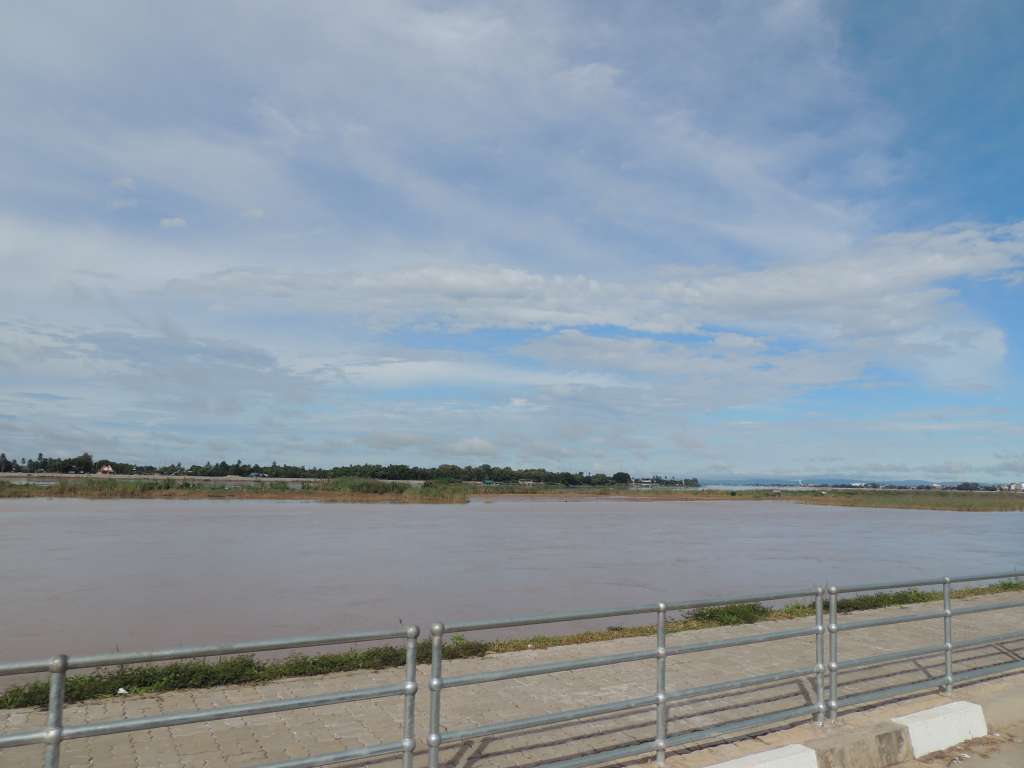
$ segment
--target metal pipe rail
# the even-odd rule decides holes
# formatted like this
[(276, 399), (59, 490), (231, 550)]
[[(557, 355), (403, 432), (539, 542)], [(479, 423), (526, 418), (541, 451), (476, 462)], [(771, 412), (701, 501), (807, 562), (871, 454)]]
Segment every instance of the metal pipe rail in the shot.
[[(60, 654), (50, 660), (0, 664), (0, 676), (46, 671), (50, 672), (47, 728), (0, 736), (0, 749), (35, 744), (46, 744), (45, 768), (59, 768), (62, 741), (160, 728), (395, 696), (404, 697), (402, 740), (267, 765), (262, 768), (310, 768), (334, 764), (351, 759), (403, 753), (403, 768), (411, 768), (415, 743), (416, 648), (419, 629), (414, 625), (403, 630), (370, 632), (341, 635), (292, 637), (260, 642), (248, 642), (215, 646), (196, 646), (150, 652), (122, 653), (70, 657)], [(268, 701), (212, 709), (68, 726), (63, 724), (64, 696), (67, 670), (235, 654), (405, 638), (405, 679), (401, 684), (326, 694), (312, 697)]]
[[(1024, 640), (1024, 620), (1015, 631), (953, 642), (953, 625), (956, 617), (1024, 607), (1024, 600), (953, 607), (953, 584), (1021, 578), (1024, 572), (1015, 572), (810, 589), (718, 599), (651, 604), (633, 607), (432, 626), (428, 752), (429, 768), (439, 768), (439, 753), (442, 745), (549, 725), (568, 723), (595, 716), (655, 709), (655, 738), (595, 754), (576, 756), (545, 768), (576, 768), (652, 752), (663, 766), (667, 749), (728, 733), (812, 715), (818, 724), (837, 719), (840, 709), (937, 687), (948, 694), (956, 683), (1024, 669), (1021, 659), (953, 672), (954, 651)], [(403, 630), (282, 638), (275, 640), (141, 652), (74, 656), (14, 663), (0, 663), (0, 676), (49, 671), (49, 701), (46, 728), (0, 736), (0, 749), (33, 744), (46, 744), (45, 768), (58, 768), (62, 741), (386, 697), (404, 697), (402, 740), (263, 766), (267, 768), (314, 768), (353, 759), (403, 753), (403, 768), (411, 768), (415, 746), (416, 642), (420, 630), (414, 625)], [(156, 716), (77, 725), (64, 725), (64, 688), (68, 670), (405, 638), (405, 681), (393, 685)], [(655, 613), (655, 648), (444, 677), (443, 643), (445, 634)], [(656, 661), (653, 692), (645, 696), (444, 732), (442, 725), (442, 690), (447, 689), (650, 660)], [(667, 615), (669, 611), (806, 598), (813, 598), (815, 626), (673, 646), (667, 645)], [(667, 661), (671, 657), (804, 637), (815, 637), (815, 666), (776, 672), (667, 691)], [(669, 735), (668, 708), (671, 703), (729, 691), (814, 677), (814, 703)], [(941, 588), (943, 610), (839, 623), (839, 594), (932, 586)], [(840, 638), (848, 633), (928, 620), (943, 622), (943, 640), (910, 649), (844, 660), (840, 655)], [(840, 673), (930, 656), (941, 656), (944, 675), (838, 697)]]
[[(832, 586), (828, 587), (829, 603), (829, 695), (827, 705), (830, 720), (835, 721), (841, 707), (848, 707), (937, 687), (945, 694), (950, 694), (957, 682), (989, 676), (1024, 668), (1024, 661), (1020, 660), (953, 673), (954, 651), (1014, 640), (1024, 639), (1024, 626), (1017, 632), (953, 643), (953, 617), (993, 611), (1024, 608), (1024, 601), (954, 608), (952, 584), (1013, 579), (1024, 577), (1024, 571), (918, 580), (893, 583), (875, 583), (846, 586)], [(943, 610), (903, 616), (838, 623), (838, 595), (918, 587), (942, 587)], [(911, 649), (840, 661), (839, 640), (842, 633), (904, 623), (942, 619), (944, 642)], [(838, 690), (840, 671), (883, 665), (896, 661), (939, 655), (943, 657), (944, 673), (940, 679), (930, 679), (889, 686), (840, 698)]]
[[(453, 624), (435, 623), (431, 629), (430, 727), (428, 739), (428, 768), (439, 768), (439, 752), (443, 745), (480, 737), (575, 721), (594, 716), (654, 707), (656, 711), (655, 737), (649, 742), (575, 758), (555, 764), (563, 768), (574, 768), (653, 751), (658, 765), (664, 765), (666, 748), (737, 728), (791, 719), (813, 713), (817, 722), (823, 722), (826, 708), (824, 696), (824, 588), (811, 589), (719, 599), (654, 604), (613, 610), (580, 612)], [(441, 696), (444, 689), (609, 665), (656, 660), (655, 691), (653, 695), (446, 732), (441, 727)], [(449, 677), (443, 675), (443, 636), (451, 633), (643, 614), (656, 613), (656, 647), (651, 650), (600, 656)], [(813, 628), (775, 632), (669, 648), (666, 639), (666, 620), (668, 611), (788, 599), (814, 597), (816, 622)], [(815, 666), (675, 691), (666, 691), (667, 659), (671, 656), (815, 635)], [(668, 736), (667, 711), (669, 702), (756, 685), (787, 681), (809, 676), (816, 678), (816, 704), (810, 705), (673, 736)]]

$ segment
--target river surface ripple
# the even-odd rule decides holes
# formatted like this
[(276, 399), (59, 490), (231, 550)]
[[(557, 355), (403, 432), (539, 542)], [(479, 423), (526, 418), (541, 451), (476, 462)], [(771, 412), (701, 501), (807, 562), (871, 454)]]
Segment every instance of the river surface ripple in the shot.
[[(442, 620), (448, 622), (603, 608), (810, 587), (822, 582), (849, 583), (977, 573), (1024, 568), (1024, 513), (970, 513), (815, 506), (780, 502), (642, 502), (626, 500), (479, 500), (466, 505), (336, 504), (276, 501), (0, 499), (0, 661), (36, 658), (59, 652), (87, 653), (262, 639), (294, 634), (347, 632)], [(566, 625), (529, 628), (530, 633), (566, 631)]]

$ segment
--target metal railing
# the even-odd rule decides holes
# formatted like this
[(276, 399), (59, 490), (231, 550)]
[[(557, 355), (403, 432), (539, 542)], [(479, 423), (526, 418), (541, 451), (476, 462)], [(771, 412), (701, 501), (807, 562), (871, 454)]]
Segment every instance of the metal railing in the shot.
[[(440, 750), (444, 745), (551, 725), (572, 723), (596, 716), (655, 709), (654, 738), (605, 751), (578, 756), (549, 764), (544, 768), (577, 768), (654, 752), (657, 764), (664, 765), (666, 750), (713, 737), (810, 716), (819, 724), (836, 719), (841, 709), (933, 688), (951, 693), (955, 683), (1024, 669), (1024, 659), (954, 671), (955, 651), (1024, 639), (1024, 622), (1013, 632), (953, 642), (955, 616), (1024, 607), (1024, 601), (988, 603), (954, 608), (952, 584), (1022, 578), (1024, 571), (959, 577), (811, 589), (717, 599), (651, 604), (627, 608), (431, 626), (431, 653), (428, 768), (440, 768)], [(47, 661), (0, 664), (0, 676), (50, 672), (48, 721), (45, 729), (0, 736), (0, 748), (37, 744), (46, 744), (45, 768), (59, 767), (61, 743), (67, 740), (404, 695), (402, 740), (263, 766), (267, 768), (311, 768), (349, 760), (402, 753), (404, 768), (411, 768), (416, 742), (415, 719), (417, 627), (403, 630), (295, 638), (148, 652), (69, 657), (61, 655)], [(383, 640), (405, 639), (405, 679), (403, 684), (150, 717), (65, 726), (63, 722), (65, 676), (68, 670)], [(656, 662), (649, 695), (445, 732), (442, 721), (442, 692), (447, 689), (643, 661)], [(444, 639), (447, 634), (654, 614), (656, 646), (650, 649), (450, 676), (444, 676)], [(814, 626), (674, 646), (667, 645), (667, 613), (720, 606), (793, 600), (813, 597)], [(672, 657), (804, 637), (814, 637), (814, 665), (801, 668), (767, 673), (677, 690), (667, 689), (667, 661)], [(809, 680), (812, 702), (676, 734), (669, 734), (668, 706), (699, 697), (778, 683)], [(943, 610), (839, 623), (839, 595), (941, 585)], [(904, 623), (942, 619), (942, 642), (894, 652), (841, 660), (840, 634)], [(943, 675), (839, 697), (840, 674), (848, 671), (929, 657), (942, 656)]]
[[(1009, 672), (1024, 667), (1024, 659), (966, 670), (954, 674), (954, 654), (957, 649), (975, 648), (1024, 638), (1024, 627), (1015, 632), (976, 638), (961, 642), (953, 642), (954, 616), (1024, 607), (1024, 601), (995, 603), (954, 609), (952, 584), (1015, 579), (1024, 576), (1024, 572), (1003, 573), (941, 578), (894, 583), (879, 583), (829, 587), (829, 691), (828, 710), (830, 719), (835, 721), (840, 709), (938, 687), (946, 694), (951, 694), (957, 682)], [(942, 610), (918, 613), (902, 616), (838, 623), (838, 596), (842, 594), (875, 592), (893, 589), (911, 589), (939, 586), (942, 590)], [(839, 637), (842, 633), (897, 624), (941, 619), (943, 627), (941, 643), (843, 661), (840, 657)], [(917, 659), (939, 655), (943, 657), (943, 674), (939, 680), (932, 678), (875, 689), (844, 697), (839, 697), (839, 678), (842, 671)]]
[[(414, 625), (405, 629), (332, 636), (307, 636), (223, 645), (189, 647), (149, 652), (78, 656), (57, 655), (50, 660), (0, 664), (0, 677), (49, 671), (49, 696), (47, 728), (0, 736), (0, 748), (46, 744), (44, 768), (59, 768), (62, 741), (77, 739), (331, 705), (342, 703), (399, 696), (404, 697), (402, 740), (306, 758), (268, 764), (261, 768), (311, 768), (333, 764), (352, 759), (403, 753), (403, 768), (411, 768), (415, 744), (416, 646), (419, 629)], [(380, 687), (336, 692), (317, 696), (268, 701), (219, 708), (77, 725), (63, 725), (66, 674), (69, 670), (282, 650), (405, 638), (405, 679), (403, 683)]]
[[(439, 753), (443, 745), (480, 737), (497, 735), (535, 727), (570, 722), (598, 715), (626, 712), (654, 707), (656, 711), (654, 739), (612, 750), (578, 757), (552, 764), (547, 768), (575, 768), (655, 751), (658, 766), (664, 765), (666, 749), (710, 736), (814, 714), (819, 723), (824, 717), (824, 662), (823, 587), (805, 590), (721, 599), (646, 605), (624, 609), (526, 617), (515, 619), (461, 623), (450, 625), (434, 624), (431, 628), (430, 728), (428, 738), (428, 768), (439, 768)], [(443, 689), (654, 659), (656, 666), (651, 695), (448, 732), (442, 728), (441, 703)], [(443, 641), (445, 634), (636, 615), (656, 614), (656, 647), (650, 650), (599, 656), (448, 677), (443, 675)], [(815, 602), (816, 626), (672, 647), (666, 645), (666, 612), (708, 607), (793, 599), (813, 596)], [(815, 635), (815, 663), (810, 667), (672, 691), (666, 690), (667, 659), (673, 656)], [(809, 677), (816, 678), (816, 699), (814, 703), (672, 736), (668, 734), (667, 710), (670, 702), (756, 685)]]

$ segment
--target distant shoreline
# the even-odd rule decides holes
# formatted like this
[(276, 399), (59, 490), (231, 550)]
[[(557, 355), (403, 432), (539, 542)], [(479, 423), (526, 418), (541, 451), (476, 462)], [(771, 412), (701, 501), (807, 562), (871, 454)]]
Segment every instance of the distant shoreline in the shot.
[(198, 478), (110, 476), (21, 476), (19, 483), (0, 477), (0, 498), (165, 499), (188, 499), (287, 500), (344, 503), (399, 503), (452, 504), (469, 502), (469, 493), (460, 483), (408, 483), (350, 478), (321, 481), (244, 478)]
[(739, 501), (777, 502), (782, 501), (809, 505), (970, 512), (1007, 512), (1024, 511), (1024, 494), (999, 492), (931, 491), (903, 491), (830, 489), (785, 491), (751, 490), (724, 491), (714, 490), (644, 490), (640, 491), (570, 490), (545, 489), (533, 492), (515, 491), (504, 493), (474, 493), (472, 498), (485, 502), (494, 498), (535, 499), (574, 501), (596, 498), (610, 500), (662, 502)]
[(0, 498), (176, 499), (301, 500), (329, 503), (387, 503), (464, 504), (472, 500), (485, 503), (495, 499), (563, 501), (604, 500), (666, 502), (723, 501), (783, 501), (815, 505), (973, 512), (1024, 511), (1024, 493), (981, 491), (820, 488), (816, 489), (757, 489), (735, 490), (667, 488), (520, 486), (484, 486), (454, 482), (409, 482), (346, 478), (324, 482), (299, 479), (166, 477), (18, 476), (8, 479), (0, 476)]

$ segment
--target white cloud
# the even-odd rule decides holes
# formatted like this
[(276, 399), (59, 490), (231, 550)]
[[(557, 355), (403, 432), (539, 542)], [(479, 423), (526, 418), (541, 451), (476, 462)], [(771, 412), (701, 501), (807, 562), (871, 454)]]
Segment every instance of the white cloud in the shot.
[(497, 453), (497, 449), (492, 443), (484, 439), (477, 437), (470, 437), (461, 439), (452, 444), (449, 450), (454, 455), (476, 457), (494, 457)]
[(716, 333), (713, 338), (716, 346), (727, 349), (763, 349), (766, 343), (762, 340), (748, 335), (733, 333)]
[(592, 372), (532, 370), (522, 367), (505, 366), (484, 362), (471, 362), (449, 359), (384, 359), (369, 362), (345, 364), (336, 367), (339, 377), (353, 385), (372, 389), (428, 387), (441, 385), (449, 387), (505, 387), (530, 386), (560, 388), (576, 386), (599, 387), (613, 386), (615, 381), (613, 377), (600, 372)]
[(434, 439), (429, 436), (415, 433), (375, 431), (357, 438), (359, 442), (369, 448), (386, 451), (407, 450), (411, 448), (427, 446), (433, 443)]
[(615, 371), (630, 375), (633, 389), (653, 393), (658, 400), (684, 408), (750, 405), (772, 401), (809, 388), (830, 386), (858, 379), (867, 361), (866, 357), (843, 353), (800, 350), (783, 353), (769, 353), (756, 348), (730, 349), (724, 352), (715, 345), (696, 345), (658, 341), (642, 338), (621, 339), (592, 336), (576, 330), (567, 330), (526, 345), (523, 351), (544, 360), (556, 369), (566, 366), (586, 370)]
[[(990, 380), (1007, 352), (1003, 332), (974, 316), (949, 285), (949, 280), (997, 277), (1024, 261), (1024, 228), (962, 225), (931, 232), (906, 233), (862, 243), (857, 251), (807, 264), (799, 263), (742, 270), (707, 267), (678, 268), (663, 275), (631, 275), (611, 281), (580, 275), (547, 274), (493, 265), (443, 265), (405, 266), (392, 270), (311, 273), (238, 269), (173, 281), (168, 291), (181, 297), (217, 296), (223, 306), (237, 309), (273, 305), (354, 317), (379, 328), (421, 326), (464, 332), (485, 328), (538, 329), (611, 325), (639, 333), (683, 333), (709, 337), (720, 350), (755, 352), (765, 347), (765, 337), (784, 337), (804, 347), (820, 347), (825, 359), (847, 358), (863, 365), (874, 363), (908, 368), (940, 384), (971, 387)], [(727, 332), (713, 330), (724, 325), (738, 330)], [(849, 365), (839, 367), (848, 376)]]
[[(5, 18), (0, 86), (19, 120), (0, 125), (1, 272), (0, 314), (0, 359), (19, 380), (18, 391), (75, 395), (76, 401), (10, 401), (20, 434), (52, 435), (54, 446), (102, 437), (100, 414), (115, 409), (126, 443), (145, 446), (144, 432), (217, 450), (367, 451), (420, 458), (459, 449), (596, 466), (626, 455), (666, 467), (682, 453), (724, 465), (753, 460), (726, 434), (698, 441), (694, 420), (714, 413), (758, 425), (797, 395), (843, 385), (878, 385), (879, 368), (920, 392), (998, 389), (1014, 339), (963, 287), (981, 281), (1018, 285), (1024, 268), (1024, 224), (963, 223), (901, 231), (916, 209), (897, 182), (914, 178), (913, 159), (893, 149), (903, 118), (850, 66), (835, 9), (818, 3), (767, 2), (752, 8), (673, 6), (614, 9), (585, 3), (428, 5), (396, 0), (372, 4), (235, 7), (183, 2), (176, 25), (136, 4), (105, 6), (98, 16), (63, 18), (27, 5)], [(188, 213), (188, 245), (153, 228), (153, 210)], [(180, 418), (181, 403), (235, 414), (218, 422)], [(187, 228), (185, 216), (167, 215), (158, 229)], [(218, 30), (239, 31), (227, 49)], [(230, 387), (248, 394), (231, 404)]]
[(181, 295), (221, 294), (238, 306), (269, 301), (340, 313), (353, 312), (385, 327), (424, 322), (463, 331), (486, 327), (527, 328), (608, 325), (655, 333), (694, 333), (706, 327), (730, 325), (748, 333), (716, 334), (721, 344), (759, 346), (750, 333), (792, 334), (826, 341), (913, 333), (940, 320), (973, 332), (978, 324), (956, 306), (956, 293), (944, 285), (949, 279), (994, 277), (1023, 261), (1024, 238), (1018, 228), (971, 228), (950, 232), (909, 234), (862, 244), (860, 255), (846, 255), (813, 263), (751, 269), (686, 268), (661, 276), (630, 275), (618, 280), (601, 280), (583, 275), (553, 275), (493, 265), (458, 265), (402, 266), (393, 270), (313, 273), (235, 269), (175, 281), (169, 288)]

